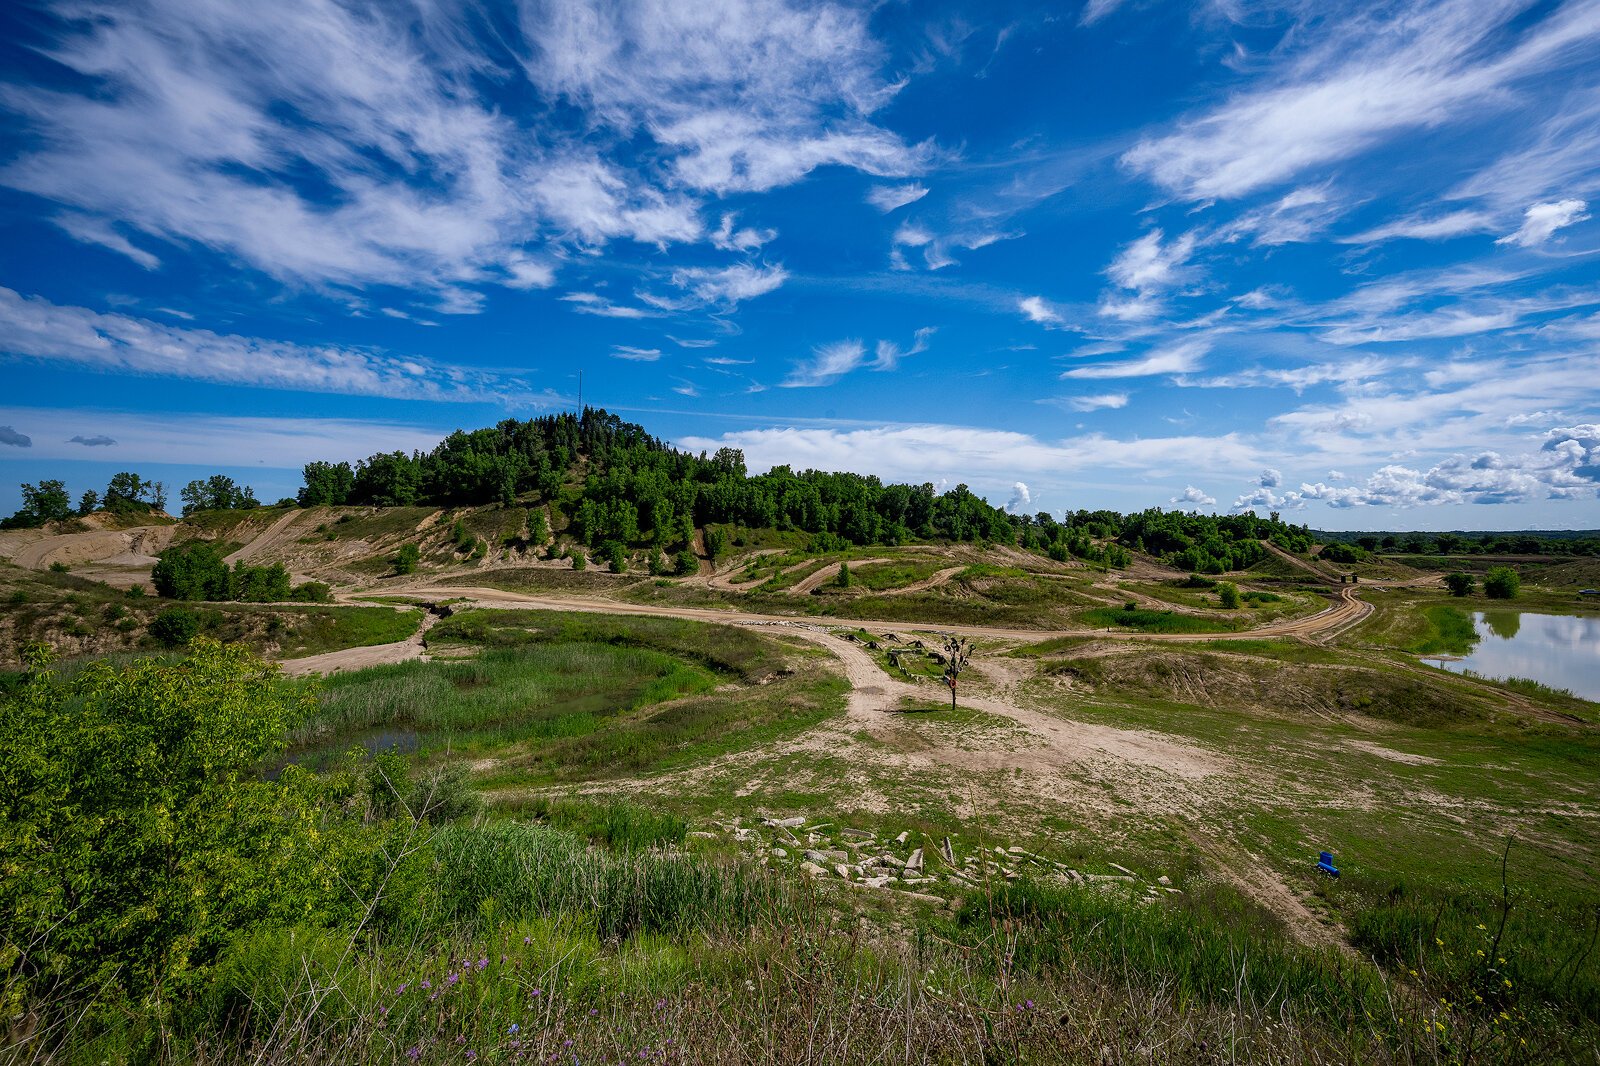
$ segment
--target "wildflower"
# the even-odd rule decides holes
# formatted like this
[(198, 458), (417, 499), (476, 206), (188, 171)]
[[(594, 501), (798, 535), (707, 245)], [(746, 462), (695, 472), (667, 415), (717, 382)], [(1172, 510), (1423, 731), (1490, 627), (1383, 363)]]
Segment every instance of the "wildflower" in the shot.
[(507, 1031), (511, 1034), (519, 1033), (520, 1027), (518, 1023), (511, 1023)]
[(460, 979), (460, 975), (452, 971), (447, 978), (447, 984), (454, 985), (458, 983)]
[(470, 1062), (476, 1060), (477, 1054), (474, 1050), (468, 1049), (465, 1053), (466, 1060)]
[(524, 936), (523, 941), (524, 945), (528, 945), (531, 944), (531, 936)]
[(425, 990), (431, 989), (432, 986), (430, 980), (424, 980), (420, 982), (420, 987)]
[(538, 997), (542, 994), (542, 990), (538, 988), (534, 988), (531, 992), (531, 997)]
[(406, 1050), (406, 1056), (413, 1061), (417, 1061), (421, 1055), (421, 1050), (420, 1046), (414, 1046)]
[(486, 956), (480, 958), (477, 963), (477, 967), (480, 971), (487, 967), (489, 961)]
[(403, 983), (397, 987), (394, 994), (397, 996), (404, 994), (408, 987), (408, 984)]

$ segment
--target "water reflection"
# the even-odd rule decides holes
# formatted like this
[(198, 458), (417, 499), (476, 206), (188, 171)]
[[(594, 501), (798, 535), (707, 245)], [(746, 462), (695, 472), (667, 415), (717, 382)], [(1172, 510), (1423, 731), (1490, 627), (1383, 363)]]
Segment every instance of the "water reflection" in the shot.
[(1438, 665), (1454, 672), (1470, 671), (1489, 678), (1528, 678), (1557, 689), (1566, 689), (1587, 700), (1600, 701), (1600, 618), (1503, 611), (1473, 612), (1473, 622), (1479, 638), (1471, 653), (1459, 659), (1439, 661)]

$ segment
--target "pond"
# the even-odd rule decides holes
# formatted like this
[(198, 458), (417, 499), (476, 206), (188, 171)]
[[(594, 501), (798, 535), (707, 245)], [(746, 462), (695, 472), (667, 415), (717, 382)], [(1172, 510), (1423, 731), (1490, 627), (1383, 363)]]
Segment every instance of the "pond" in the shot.
[(1600, 701), (1600, 618), (1507, 611), (1473, 612), (1472, 619), (1478, 639), (1471, 652), (1462, 658), (1437, 660), (1437, 665), (1454, 672), (1470, 671), (1481, 676), (1499, 679), (1514, 677), (1531, 679), (1556, 689), (1566, 689), (1587, 700)]

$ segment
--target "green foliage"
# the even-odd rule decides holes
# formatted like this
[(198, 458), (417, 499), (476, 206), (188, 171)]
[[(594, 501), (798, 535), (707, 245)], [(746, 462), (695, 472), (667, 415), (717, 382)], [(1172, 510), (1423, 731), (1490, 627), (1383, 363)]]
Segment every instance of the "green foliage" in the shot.
[(840, 564), (840, 569), (835, 580), (835, 585), (840, 588), (850, 588), (852, 579), (848, 562), (844, 562)]
[(625, 551), (622, 545), (616, 542), (612, 542), (603, 549), (608, 559), (609, 568), (612, 573), (621, 574), (627, 572), (627, 559)]
[(666, 576), (671, 572), (666, 558), (663, 552), (658, 549), (651, 554), (649, 564), (649, 572), (652, 576), (659, 577)]
[(1217, 587), (1217, 593), (1221, 607), (1231, 610), (1240, 608), (1241, 599), (1238, 587), (1230, 582), (1220, 582)]
[(570, 553), (571, 561), (571, 568), (575, 571), (582, 571), (586, 569), (588, 561), (584, 551), (580, 549), (575, 549)]
[(1474, 591), (1475, 581), (1472, 575), (1464, 572), (1457, 571), (1446, 575), (1444, 580), (1450, 595), (1457, 597), (1464, 597), (1469, 595)]
[(0, 528), (12, 529), (21, 528), (38, 528), (48, 522), (64, 520), (73, 515), (69, 494), (61, 480), (42, 480), (37, 484), (23, 483), (20, 488), (24, 505), (10, 517), (0, 522)]
[(1369, 553), (1361, 547), (1344, 543), (1337, 542), (1324, 545), (1318, 556), (1321, 560), (1335, 563), (1352, 564), (1364, 561), (1369, 557)]
[(714, 565), (726, 553), (727, 549), (727, 536), (724, 530), (717, 528), (706, 528), (704, 537), (707, 556)]
[(677, 553), (675, 557), (674, 569), (677, 576), (690, 576), (699, 572), (699, 560), (693, 551), (686, 549)]
[(1514, 570), (1508, 567), (1501, 566), (1488, 569), (1484, 579), (1484, 593), (1488, 598), (1499, 599), (1514, 599), (1520, 590), (1520, 577)]
[(348, 462), (332, 463), (317, 461), (306, 464), (303, 468), (304, 486), (299, 490), (296, 501), (302, 507), (343, 505), (349, 500), (354, 486), (354, 473)]
[(192, 480), (180, 491), (180, 498), (184, 501), (183, 514), (187, 516), (202, 511), (252, 509), (260, 506), (251, 488), (237, 486), (230, 477), (218, 474), (204, 480)]
[(59, 560), (53, 561), (49, 564), (48, 569), (50, 573), (64, 574), (70, 572), (71, 567), (67, 564)]
[(1479, 638), (1471, 619), (1460, 611), (1452, 607), (1438, 606), (1428, 608), (1423, 614), (1429, 628), (1428, 634), (1413, 642), (1407, 650), (1421, 654), (1448, 654), (1463, 655), (1468, 653)]
[(1163, 633), (1198, 633), (1224, 631), (1235, 628), (1235, 623), (1166, 611), (1125, 606), (1121, 609), (1098, 608), (1082, 612), (1081, 619), (1087, 625), (1104, 627), (1115, 626), (1138, 629), (1146, 632)]
[(160, 597), (195, 601), (210, 600), (225, 600), (230, 598), (230, 574), (222, 553), (214, 544), (201, 540), (164, 549), (152, 570), (151, 581)]
[(552, 826), (576, 833), (592, 842), (627, 851), (637, 851), (684, 843), (689, 824), (683, 817), (624, 800), (612, 800), (599, 803), (574, 800), (553, 802), (541, 799), (535, 801), (525, 812)]
[(396, 575), (408, 575), (416, 572), (420, 558), (420, 550), (415, 543), (406, 543), (401, 546), (391, 560)]
[(327, 583), (316, 581), (309, 581), (295, 586), (290, 591), (288, 599), (298, 602), (324, 603), (332, 602), (332, 589)]
[(273, 602), (290, 599), (290, 577), (286, 568), (277, 563), (264, 566), (251, 566), (240, 560), (229, 570), (218, 547), (210, 542), (195, 541), (164, 550), (152, 570), (152, 582), (161, 597), (195, 601), (216, 601)]
[(85, 491), (81, 496), (77, 511), (78, 516), (87, 516), (99, 509), (100, 503), (99, 493), (91, 489)]
[(10, 945), (29, 945), (26, 965), (13, 973), (39, 992), (107, 985), (137, 996), (186, 984), (240, 928), (259, 916), (306, 907), (308, 900), (293, 890), (321, 878), (293, 857), (304, 850), (286, 826), (278, 788), (254, 780), (254, 767), (281, 747), (286, 725), (306, 711), (306, 698), (275, 680), (272, 670), (242, 650), (202, 639), (177, 663), (143, 659), (121, 667), (97, 663), (62, 681), (36, 656), (23, 689), (0, 702), (0, 897), (0, 938)]
[(203, 620), (200, 614), (192, 608), (184, 607), (170, 607), (160, 612), (151, 622), (148, 630), (151, 636), (161, 644), (168, 647), (181, 647), (188, 644), (199, 633), (203, 626)]
[(160, 492), (158, 483), (146, 481), (133, 472), (119, 472), (112, 477), (102, 498), (102, 509), (117, 514), (125, 514), (147, 512), (159, 506), (155, 501)]

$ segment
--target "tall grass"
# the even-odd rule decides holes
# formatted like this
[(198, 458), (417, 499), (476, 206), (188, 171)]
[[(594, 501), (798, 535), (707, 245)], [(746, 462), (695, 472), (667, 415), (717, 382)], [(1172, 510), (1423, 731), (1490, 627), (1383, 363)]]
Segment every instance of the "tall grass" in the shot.
[(631, 709), (711, 688), (716, 680), (708, 672), (664, 654), (643, 649), (579, 642), (492, 649), (476, 659), (453, 662), (407, 662), (332, 677), (324, 681), (320, 709), (290, 735), (293, 748), (332, 744), (370, 729), (402, 726), (415, 731), (424, 740), (497, 741), (583, 736), (598, 730), (606, 720)]
[(1143, 608), (1116, 608), (1102, 607), (1081, 612), (1079, 621), (1090, 626), (1130, 628), (1152, 633), (1205, 633), (1237, 630), (1243, 623), (1233, 619), (1218, 619)]

